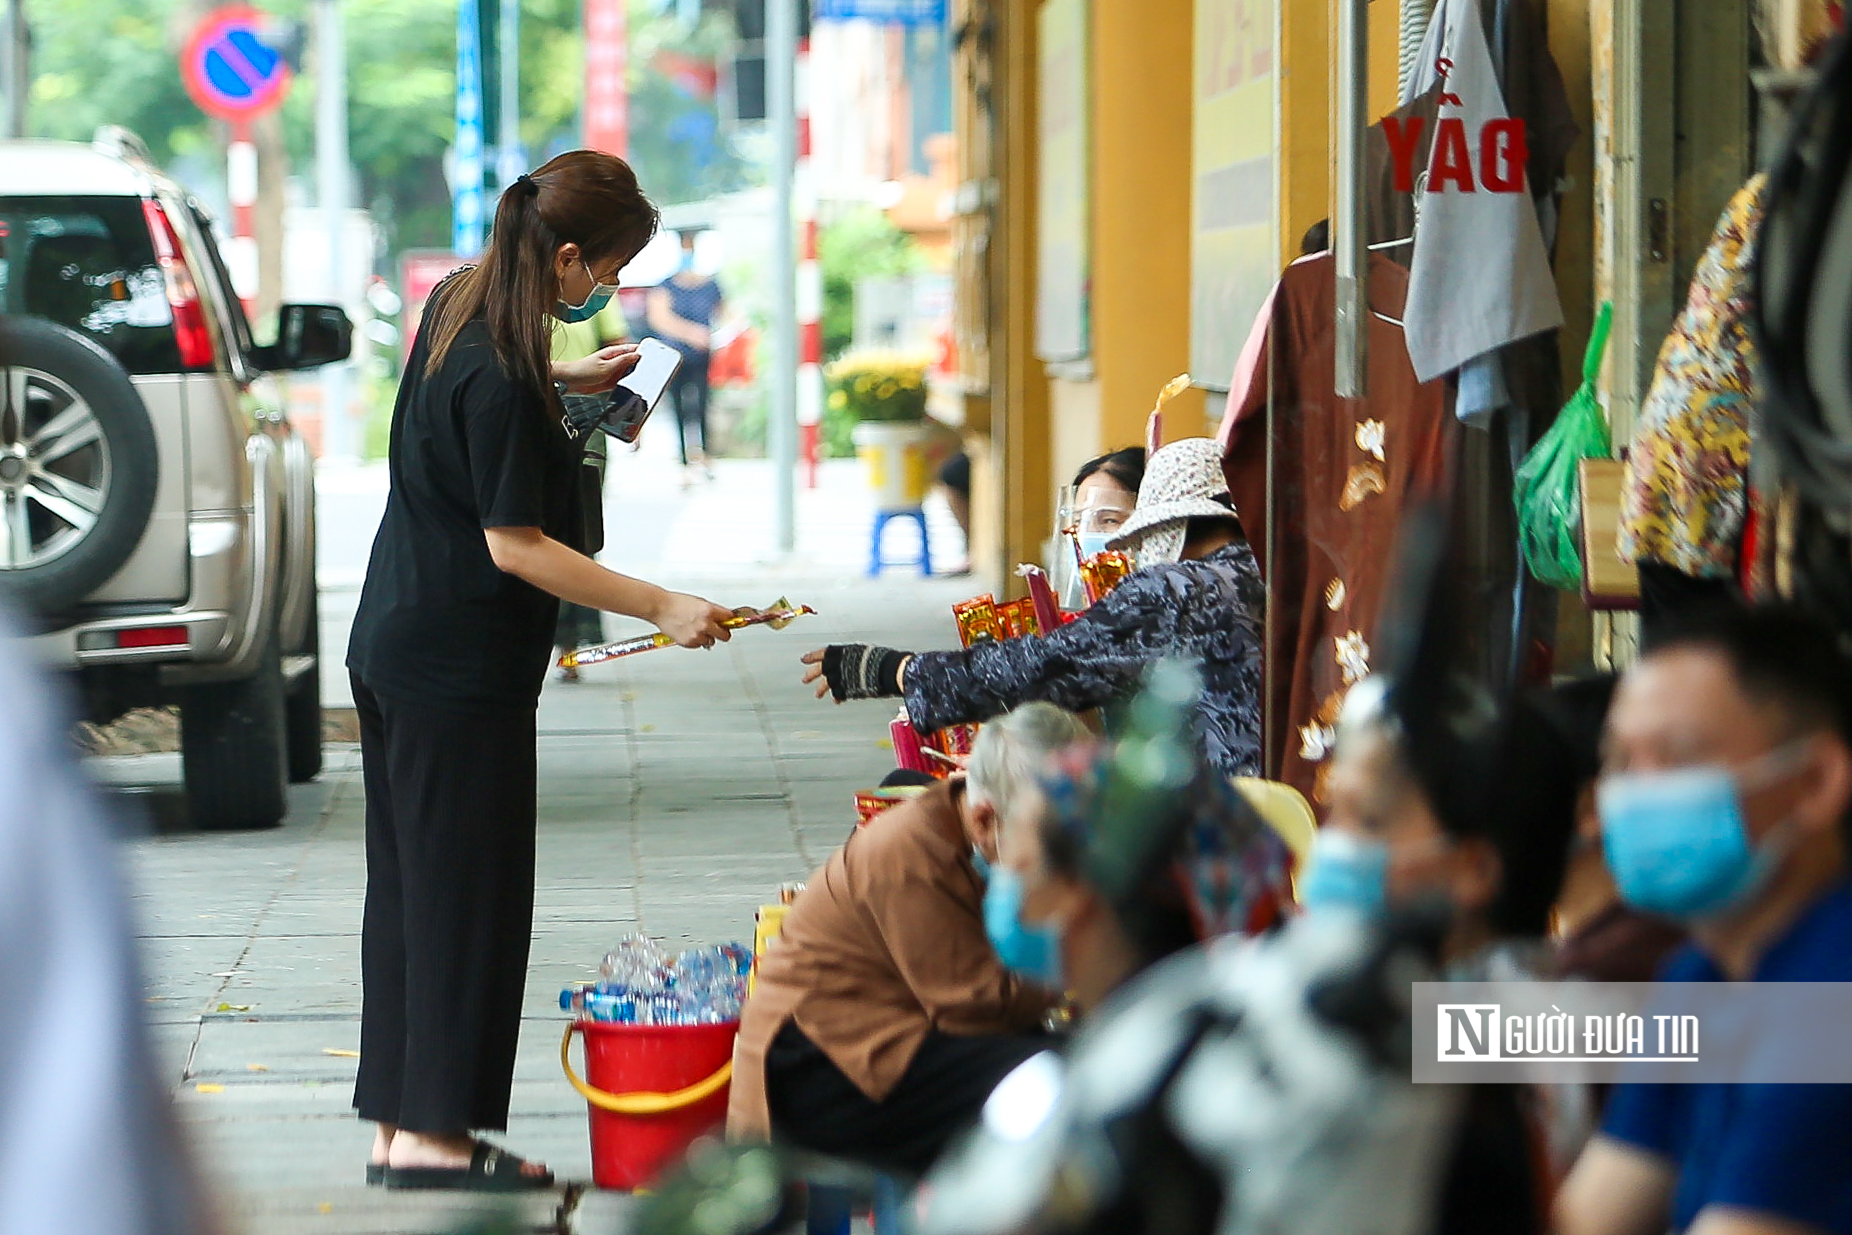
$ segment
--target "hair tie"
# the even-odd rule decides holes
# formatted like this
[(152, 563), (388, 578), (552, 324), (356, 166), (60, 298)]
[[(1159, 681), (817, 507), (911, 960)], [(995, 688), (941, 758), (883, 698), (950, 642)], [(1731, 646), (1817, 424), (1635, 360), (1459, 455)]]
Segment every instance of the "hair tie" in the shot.
[(517, 177), (515, 184), (519, 187), (529, 196), (537, 197), (541, 188), (528, 173), (523, 173)]

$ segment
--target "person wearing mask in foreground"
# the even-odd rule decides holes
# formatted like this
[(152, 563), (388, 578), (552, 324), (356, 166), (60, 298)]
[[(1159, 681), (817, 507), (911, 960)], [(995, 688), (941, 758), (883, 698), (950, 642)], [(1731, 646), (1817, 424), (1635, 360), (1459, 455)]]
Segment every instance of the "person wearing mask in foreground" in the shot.
[(1552, 726), (1571, 752), (1570, 775), (1577, 787), (1576, 818), (1568, 865), (1555, 909), (1556, 949), (1552, 970), (1558, 977), (1611, 982), (1645, 982), (1653, 980), (1664, 960), (1687, 939), (1685, 930), (1672, 920), (1635, 909), (1622, 899), (1604, 857), (1596, 794), (1602, 735), (1617, 679), (1609, 674), (1563, 684), (1549, 690), (1544, 706)]
[[(1107, 811), (1114, 745), (1094, 740), (1056, 755), (1013, 818), (986, 903), (987, 927), (1001, 957), (1026, 976), (1069, 993), (1078, 1014), (1088, 1015), (1132, 977), (1176, 952), (1223, 934), (1258, 934), (1279, 922), (1291, 901), (1290, 856), (1284, 842), (1221, 775), (1206, 770), (1195, 779), (1180, 804), (1181, 824), (1148, 875), (1123, 887), (1107, 871), (1120, 852)], [(1134, 826), (1155, 826), (1159, 820), (1145, 818)]]
[[(1852, 886), (1848, 885), (1846, 828), (1852, 803), (1852, 676), (1833, 630), (1789, 610), (1725, 610), (1688, 616), (1662, 633), (1622, 681), (1609, 716), (1598, 805), (1608, 859), (1621, 896), (1638, 909), (1674, 918), (1689, 927), (1693, 939), (1661, 971), (1665, 982), (1852, 982)], [(1670, 1229), (1712, 1235), (1790, 1235), (1852, 1232), (1852, 1085), (1622, 1084), (1615, 1089), (1601, 1127), (1560, 1193), (1555, 1211), (1560, 1235), (1650, 1235)]]
[[(1548, 790), (1547, 777), (1528, 777), (1494, 800), (1485, 791), (1505, 785), (1498, 775), (1486, 775), (1501, 751), (1522, 747), (1527, 725), (1498, 717), (1490, 704), (1462, 682), (1445, 690), (1446, 729), (1466, 739), (1449, 746), (1449, 758), (1422, 763), (1395, 706), (1391, 681), (1379, 675), (1357, 683), (1344, 704), (1330, 778), (1328, 815), (1297, 890), (1308, 913), (1346, 913), (1378, 921), (1391, 914), (1434, 915), (1441, 928), (1440, 962), (1449, 977), (1470, 980), (1518, 979), (1541, 966), (1548, 915), (1566, 859), (1574, 786), (1558, 786), (1560, 822), (1547, 846), (1533, 850), (1527, 827), (1495, 827), (1525, 792)], [(1527, 1109), (1529, 1095), (1514, 1085), (1471, 1085), (1441, 1186), (1435, 1229), (1440, 1235), (1470, 1235), (1495, 1230), (1511, 1235), (1542, 1235), (1547, 1192), (1539, 1154), (1541, 1131)]]
[[(582, 442), (567, 428), (549, 357), (550, 322), (590, 318), (614, 295), (619, 272), (653, 235), (658, 217), (627, 164), (608, 154), (575, 150), (521, 176), (502, 194), (483, 261), (438, 285), (398, 388), (389, 444), (390, 489), (353, 625), (347, 660), (359, 721), (366, 801), (367, 888), (361, 942), (363, 1005), (355, 1107), (377, 1129), (367, 1179), (393, 1187), (509, 1191), (550, 1186), (552, 1174), (472, 1135), (506, 1128), (532, 929), (536, 834), (536, 713), (562, 600), (642, 618), (685, 647), (707, 647), (727, 637), (728, 609), (605, 569), (584, 553)], [(637, 363), (631, 352), (607, 363), (599, 352), (566, 371), (590, 370), (582, 389), (608, 388)]]
[(1047, 704), (1030, 704), (985, 726), (975, 744), (966, 779), (943, 783), (875, 818), (835, 853), (792, 905), (777, 943), (761, 958), (755, 988), (743, 1012), (730, 1100), (728, 1134), (735, 1140), (770, 1139), (911, 1176), (925, 1172), (952, 1137), (974, 1120), (995, 1083), (1048, 1044), (1038, 1031), (1060, 993), (1021, 979), (1006, 970), (986, 939), (983, 908), (987, 873), (997, 862), (1000, 834), (1015, 826), (1017, 803), (1050, 755), (1087, 735), (1079, 719)]
[(1161, 658), (1178, 657), (1199, 663), (1205, 686), (1196, 714), (1209, 761), (1225, 776), (1255, 775), (1259, 770), (1263, 584), (1229, 496), (1220, 463), (1220, 447), (1210, 438), (1176, 442), (1153, 455), (1132, 517), (1109, 538), (1108, 547), (1135, 553), (1140, 568), (1074, 621), (1042, 636), (984, 642), (966, 650), (912, 653), (863, 644), (834, 645), (805, 654), (805, 682), (840, 701), (901, 696), (914, 727), (924, 734), (958, 723), (979, 723), (1030, 700), (1043, 700), (1075, 712), (1106, 707), (1108, 729), (1115, 727), (1114, 706), (1128, 703), (1147, 671)]

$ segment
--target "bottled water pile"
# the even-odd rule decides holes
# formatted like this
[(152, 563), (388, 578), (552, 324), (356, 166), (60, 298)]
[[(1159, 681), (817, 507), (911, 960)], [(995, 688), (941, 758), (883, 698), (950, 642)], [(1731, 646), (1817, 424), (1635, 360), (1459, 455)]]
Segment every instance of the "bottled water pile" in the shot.
[(625, 936), (604, 958), (598, 982), (571, 986), (561, 991), (560, 1008), (577, 1013), (581, 1019), (612, 1023), (658, 1026), (721, 1024), (738, 1020), (752, 961), (751, 949), (737, 941), (685, 951), (672, 957), (646, 936)]

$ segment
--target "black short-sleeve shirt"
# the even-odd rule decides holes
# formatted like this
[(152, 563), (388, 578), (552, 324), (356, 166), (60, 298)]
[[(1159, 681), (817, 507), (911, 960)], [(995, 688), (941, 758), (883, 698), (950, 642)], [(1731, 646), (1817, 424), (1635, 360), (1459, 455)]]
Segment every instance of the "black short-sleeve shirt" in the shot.
[(533, 700), (544, 682), (557, 616), (557, 599), (494, 566), (482, 530), (497, 527), (534, 527), (575, 549), (582, 549), (583, 523), (577, 476), (584, 445), (570, 437), (543, 395), (507, 375), (494, 355), (485, 323), (477, 319), (464, 327), (436, 372), (427, 371), (428, 347), (422, 330), (410, 356), (393, 411), (389, 456), (390, 490), (353, 627), (347, 666), (378, 693), (464, 703)]

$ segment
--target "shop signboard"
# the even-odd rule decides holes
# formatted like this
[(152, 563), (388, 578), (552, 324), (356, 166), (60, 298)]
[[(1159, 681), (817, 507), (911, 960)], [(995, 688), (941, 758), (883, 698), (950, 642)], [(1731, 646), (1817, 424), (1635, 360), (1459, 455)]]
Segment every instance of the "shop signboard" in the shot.
[(629, 95), (627, 79), (629, 58), (626, 0), (584, 0), (583, 9), (586, 46), (585, 63), (585, 98), (583, 114), (583, 142), (586, 147), (624, 157), (628, 155)]
[(1090, 355), (1090, 317), (1089, 184), (1090, 164), (1088, 0), (1046, 0), (1039, 14), (1039, 122), (1037, 356), (1052, 364), (1078, 365)]
[(1195, 8), (1193, 128), (1191, 372), (1199, 382), (1214, 388), (1225, 388), (1247, 335), (1278, 274), (1277, 173), (1273, 155), (1276, 129), (1276, 0), (1197, 0)]
[(484, 128), (478, 0), (462, 0), (459, 5), (456, 66), (455, 137), (452, 174), (453, 212), (453, 250), (467, 258), (480, 254), (486, 223)]
[(883, 24), (942, 27), (947, 19), (947, 0), (815, 0), (814, 17), (818, 21), (835, 20), (841, 21), (861, 19)]

